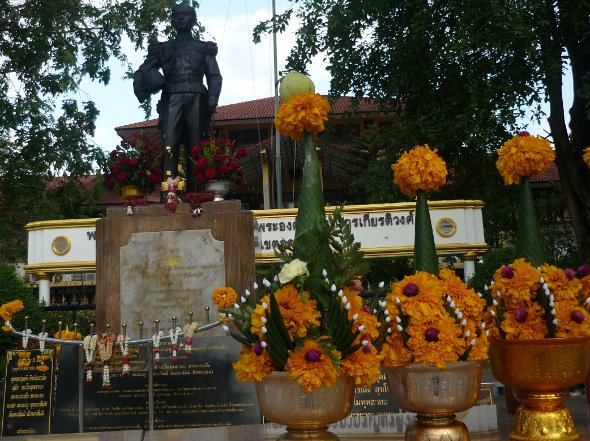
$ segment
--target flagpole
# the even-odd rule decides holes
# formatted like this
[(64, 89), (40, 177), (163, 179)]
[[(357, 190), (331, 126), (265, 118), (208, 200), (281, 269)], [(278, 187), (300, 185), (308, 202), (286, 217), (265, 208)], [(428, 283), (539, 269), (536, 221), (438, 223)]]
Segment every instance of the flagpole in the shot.
[[(282, 173), (281, 150), (281, 140), (280, 133), (275, 128), (275, 165), (276, 187), (276, 208), (283, 208), (282, 193)], [(276, 9), (275, 0), (272, 0), (273, 26), (273, 44), (274, 66), (274, 73), (275, 97), (274, 95), (275, 118), (279, 107), (279, 94), (278, 92), (279, 88), (278, 73), (277, 50), (277, 40), (276, 33), (277, 35), (276, 22)]]

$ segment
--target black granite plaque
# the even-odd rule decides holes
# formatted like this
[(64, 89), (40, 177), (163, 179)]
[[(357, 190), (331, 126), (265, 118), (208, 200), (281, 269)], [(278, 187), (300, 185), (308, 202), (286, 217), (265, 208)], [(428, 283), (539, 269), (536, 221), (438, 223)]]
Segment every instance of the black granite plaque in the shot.
[(396, 413), (400, 411), (399, 407), (392, 401), (385, 375), (383, 370), (378, 380), (371, 388), (363, 387), (356, 387), (354, 403), (350, 415), (352, 417), (363, 416), (380, 415)]
[(154, 374), (154, 428), (162, 429), (245, 424), (256, 424), (261, 422), (260, 412), (256, 396), (254, 384), (237, 382), (232, 365), (241, 349), (240, 344), (230, 337), (219, 336), (193, 338), (193, 347), (189, 357), (180, 352), (175, 363), (172, 359), (171, 350), (163, 346), (161, 353), (161, 365), (156, 368)]
[(21, 435), (42, 435), (51, 433), (51, 419), (53, 376), (53, 352), (50, 348), (43, 350), (32, 350), (8, 351), (5, 375), (2, 424), (0, 436)]
[(80, 348), (78, 345), (70, 345), (62, 344), (60, 350), (57, 366), (57, 374), (55, 380), (55, 397), (53, 411), (53, 433), (74, 433), (79, 432), (78, 412), (79, 402), (79, 397), (78, 393), (80, 369), (78, 360)]

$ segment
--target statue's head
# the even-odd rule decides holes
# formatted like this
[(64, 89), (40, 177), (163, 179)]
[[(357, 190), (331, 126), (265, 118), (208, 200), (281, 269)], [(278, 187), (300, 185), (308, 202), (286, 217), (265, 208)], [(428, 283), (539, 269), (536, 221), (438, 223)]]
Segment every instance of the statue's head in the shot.
[(172, 25), (177, 31), (188, 30), (192, 29), (196, 23), (196, 13), (195, 9), (186, 3), (183, 2), (178, 4), (172, 8), (171, 21)]

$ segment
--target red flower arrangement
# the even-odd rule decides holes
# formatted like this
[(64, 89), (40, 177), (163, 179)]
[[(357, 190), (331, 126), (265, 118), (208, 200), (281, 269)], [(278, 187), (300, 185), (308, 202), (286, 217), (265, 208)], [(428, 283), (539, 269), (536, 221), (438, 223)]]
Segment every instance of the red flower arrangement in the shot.
[(243, 167), (239, 164), (237, 160), (246, 157), (247, 153), (244, 148), (235, 146), (235, 142), (227, 138), (215, 137), (215, 130), (210, 130), (208, 139), (202, 140), (200, 144), (192, 149), (191, 158), (195, 164), (194, 173), (196, 178), (197, 184), (201, 185), (212, 180), (223, 180), (232, 181), (239, 185), (243, 184)]
[(162, 152), (160, 146), (154, 141), (148, 138), (143, 137), (141, 133), (137, 133), (128, 141), (124, 141), (110, 153), (105, 174), (105, 187), (121, 189), (120, 188), (127, 185), (133, 185), (139, 187), (142, 192), (149, 193), (156, 183), (160, 183), (163, 179), (162, 164)]

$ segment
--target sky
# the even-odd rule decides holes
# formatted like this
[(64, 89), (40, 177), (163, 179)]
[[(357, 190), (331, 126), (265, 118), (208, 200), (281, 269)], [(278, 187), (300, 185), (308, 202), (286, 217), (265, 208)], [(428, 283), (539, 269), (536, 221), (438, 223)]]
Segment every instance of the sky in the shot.
[[(219, 99), (219, 106), (274, 96), (274, 79), (272, 41), (270, 36), (264, 36), (260, 44), (252, 43), (252, 30), (260, 21), (267, 20), (272, 16), (272, 0), (201, 0), (197, 13), (199, 21), (207, 28), (201, 39), (215, 41), (219, 49), (217, 59), (223, 79), (222, 93)], [(139, 103), (133, 92), (132, 80), (124, 78), (124, 69), (117, 60), (112, 60), (110, 66), (112, 70), (110, 83), (106, 86), (86, 80), (82, 84), (79, 100), (93, 100), (100, 112), (93, 141), (105, 151), (109, 151), (116, 147), (120, 139), (115, 132), (114, 127), (146, 120), (145, 113), (139, 107)], [(291, 26), (285, 33), (277, 35), (277, 58), (279, 71), (284, 70), (285, 60), (295, 40), (295, 26)], [(329, 76), (322, 64), (321, 57), (317, 57), (308, 71), (316, 86), (316, 92), (327, 95), (329, 87)], [(129, 44), (126, 53), (135, 71), (144, 60), (147, 50), (135, 52), (134, 48)], [(286, 0), (276, 0), (277, 13), (283, 12), (289, 4)], [(152, 95), (152, 114), (148, 118), (157, 118), (155, 107), (160, 94)]]
[[(272, 16), (272, 0), (201, 0), (197, 13), (199, 21), (205, 26), (206, 32), (200, 37), (204, 40), (214, 40), (220, 49), (217, 58), (223, 80), (222, 92), (219, 101), (219, 106), (274, 96), (274, 78), (272, 40), (271, 36), (264, 36), (261, 43), (255, 45), (252, 41), (252, 30), (260, 21), (267, 20)], [(82, 84), (78, 98), (81, 102), (90, 99), (94, 101), (100, 113), (96, 123), (96, 131), (92, 141), (107, 152), (116, 147), (120, 139), (113, 128), (158, 117), (155, 109), (159, 94), (152, 96), (152, 114), (146, 117), (133, 92), (132, 80), (124, 77), (124, 67), (116, 60), (112, 60), (110, 64), (112, 71), (110, 83), (106, 86), (86, 79)], [(296, 22), (292, 24), (284, 33), (277, 35), (277, 58), (279, 71), (283, 71), (286, 58), (295, 41)], [(318, 93), (327, 94), (329, 90), (329, 75), (319, 54), (309, 68), (310, 76), (314, 82)], [(148, 49), (137, 51), (128, 43), (126, 53), (134, 70), (143, 62)], [(545, 119), (540, 125), (524, 119), (521, 124), (532, 134), (547, 135), (549, 128)], [(286, 0), (276, 0), (277, 13), (283, 12), (290, 3)], [(571, 84), (564, 86), (564, 91), (571, 90)], [(566, 110), (571, 104), (566, 102)]]

